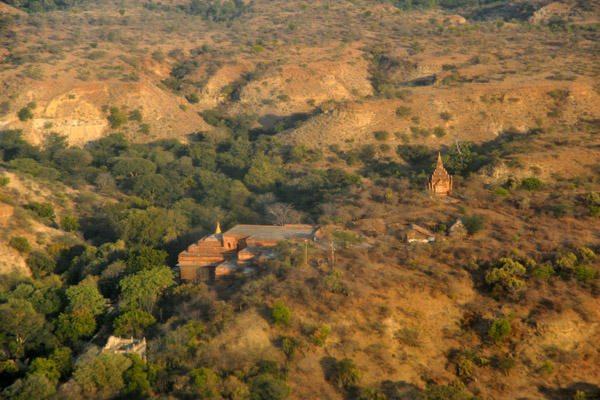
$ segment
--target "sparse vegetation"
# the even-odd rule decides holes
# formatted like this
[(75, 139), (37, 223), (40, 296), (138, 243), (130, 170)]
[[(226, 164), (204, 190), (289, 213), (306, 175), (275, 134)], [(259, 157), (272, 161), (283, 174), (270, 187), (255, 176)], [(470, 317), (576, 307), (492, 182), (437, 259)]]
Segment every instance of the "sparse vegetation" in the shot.
[[(244, 399), (333, 398), (363, 399), (590, 398), (598, 392), (598, 356), (592, 328), (598, 317), (599, 265), (596, 224), (600, 215), (598, 95), (598, 4), (582, 1), (550, 5), (533, 2), (430, 1), (338, 2), (191, 1), (175, 2), (4, 1), (30, 14), (3, 5), (0, 20), (3, 97), (0, 102), (0, 279), (0, 398), (185, 398)], [(280, 242), (226, 277), (212, 264), (187, 282), (177, 280), (178, 254), (206, 236), (217, 242), (216, 221), (224, 232), (237, 224), (320, 224), (317, 243)], [(146, 339), (146, 357), (98, 353), (110, 335)], [(427, 190), (438, 152), (454, 183), (451, 195), (439, 198)], [(414, 224), (436, 233), (436, 242), (407, 242), (404, 229)]]

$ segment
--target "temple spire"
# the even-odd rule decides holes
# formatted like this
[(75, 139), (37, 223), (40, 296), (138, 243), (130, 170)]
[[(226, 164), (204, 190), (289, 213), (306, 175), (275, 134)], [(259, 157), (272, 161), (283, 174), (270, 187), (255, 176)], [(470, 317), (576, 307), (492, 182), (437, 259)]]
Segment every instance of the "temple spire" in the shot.
[(217, 222), (215, 234), (221, 234), (220, 222), (218, 220)]
[(438, 151), (437, 166), (439, 168), (443, 168), (443, 165), (441, 157), (441, 153), (439, 152)]

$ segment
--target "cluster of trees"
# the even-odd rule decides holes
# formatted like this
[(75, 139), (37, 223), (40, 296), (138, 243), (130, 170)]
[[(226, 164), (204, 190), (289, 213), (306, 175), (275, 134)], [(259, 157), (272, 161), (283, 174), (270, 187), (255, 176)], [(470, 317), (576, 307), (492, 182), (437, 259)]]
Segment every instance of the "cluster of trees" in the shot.
[(63, 10), (85, 4), (89, 2), (89, 0), (18, 0), (5, 0), (4, 2), (12, 6), (16, 7), (21, 8), (31, 13), (55, 10), (59, 9)]
[(191, 0), (191, 2), (186, 5), (181, 6), (181, 9), (187, 13), (194, 15), (200, 16), (204, 21), (227, 22), (239, 17), (246, 11), (246, 7), (243, 1), (239, 0), (212, 0), (208, 1), (196, 0)]
[[(100, 329), (120, 336), (155, 337), (167, 318), (177, 312), (177, 305), (189, 300), (184, 287), (176, 288), (172, 271), (165, 265), (168, 254), (175, 255), (190, 241), (185, 235), (195, 230), (212, 230), (217, 218), (224, 225), (261, 222), (261, 214), (280, 223), (299, 222), (300, 211), (317, 213), (320, 203), (358, 183), (361, 179), (340, 169), (320, 170), (291, 174), (282, 169), (278, 143), (269, 136), (252, 131), (253, 117), (228, 118), (215, 111), (207, 111), (204, 118), (222, 133), (217, 139), (209, 134), (199, 134), (196, 140), (184, 145), (176, 140), (162, 140), (146, 145), (129, 143), (121, 133), (113, 134), (81, 148), (69, 146), (66, 138), (55, 133), (48, 134), (40, 147), (29, 144), (19, 130), (0, 130), (0, 162), (3, 167), (49, 185), (58, 182), (79, 189), (89, 188), (120, 201), (100, 203), (95, 194), (81, 190), (78, 199), (78, 215), (60, 214), (60, 227), (67, 232), (82, 233), (87, 243), (68, 234), (51, 243), (31, 246), (25, 237), (13, 238), (14, 246), (24, 254), (33, 273), (33, 278), (3, 276), (0, 280), (0, 375), (2, 386), (10, 386), (9, 397), (41, 397), (53, 393), (59, 384), (72, 376), (84, 393), (130, 396), (169, 386), (171, 373), (132, 357), (112, 356), (88, 357), (74, 368), (71, 360)], [(196, 343), (220, 332), (234, 312), (220, 303), (208, 302), (208, 314), (192, 323), (203, 329), (190, 329), (190, 343)], [(242, 384), (257, 398), (285, 397), (290, 390), (281, 378), (258, 373)], [(49, 202), (31, 202), (20, 206), (42, 222), (57, 227), (55, 205)], [(206, 389), (201, 372), (189, 376), (191, 390), (203, 393)], [(216, 373), (219, 391), (224, 390), (224, 377)], [(286, 308), (282, 308), (277, 318), (284, 324)], [(285, 262), (301, 262), (294, 252)], [(118, 123), (119, 109), (110, 113)]]
[(492, 0), (389, 0), (396, 7), (404, 10), (417, 9), (430, 9), (438, 6), (445, 9), (468, 8), (479, 7), (489, 5), (487, 4), (510, 3), (506, 0), (502, 1)]

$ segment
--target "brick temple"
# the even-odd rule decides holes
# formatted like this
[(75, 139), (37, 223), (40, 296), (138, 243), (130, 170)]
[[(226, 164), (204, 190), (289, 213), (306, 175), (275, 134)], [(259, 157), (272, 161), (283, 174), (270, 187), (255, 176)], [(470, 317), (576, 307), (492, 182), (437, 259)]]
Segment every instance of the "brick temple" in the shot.
[(279, 241), (304, 242), (315, 241), (320, 228), (318, 226), (295, 224), (288, 224), (281, 226), (257, 225), (237, 225), (222, 234), (218, 223), (215, 233), (204, 237), (179, 254), (177, 267), (179, 267), (181, 281), (204, 281), (221, 278), (251, 271), (253, 266), (262, 258), (271, 258), (275, 257), (273, 249)]
[(452, 177), (445, 169), (441, 158), (441, 154), (438, 152), (437, 166), (432, 175), (428, 184), (428, 190), (432, 193), (436, 195), (450, 195), (452, 192)]

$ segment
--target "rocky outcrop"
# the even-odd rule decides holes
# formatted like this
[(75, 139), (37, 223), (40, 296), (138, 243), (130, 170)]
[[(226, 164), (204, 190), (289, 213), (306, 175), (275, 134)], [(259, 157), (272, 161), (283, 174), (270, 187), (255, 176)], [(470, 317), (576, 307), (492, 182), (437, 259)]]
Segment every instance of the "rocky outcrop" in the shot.
[(554, 16), (559, 17), (564, 17), (568, 16), (573, 8), (573, 5), (567, 4), (560, 2), (553, 2), (539, 9), (533, 13), (533, 15), (529, 18), (529, 22), (536, 24), (547, 24)]

